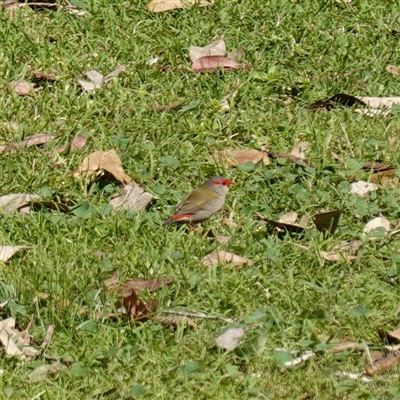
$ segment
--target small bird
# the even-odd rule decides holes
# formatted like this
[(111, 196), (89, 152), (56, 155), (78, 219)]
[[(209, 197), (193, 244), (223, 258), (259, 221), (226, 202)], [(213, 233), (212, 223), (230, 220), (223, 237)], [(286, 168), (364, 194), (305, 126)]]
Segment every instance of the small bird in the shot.
[(178, 222), (201, 222), (206, 220), (219, 211), (224, 205), (226, 194), (229, 188), (234, 183), (226, 177), (212, 177), (189, 194), (175, 209), (174, 215), (164, 221), (163, 226)]

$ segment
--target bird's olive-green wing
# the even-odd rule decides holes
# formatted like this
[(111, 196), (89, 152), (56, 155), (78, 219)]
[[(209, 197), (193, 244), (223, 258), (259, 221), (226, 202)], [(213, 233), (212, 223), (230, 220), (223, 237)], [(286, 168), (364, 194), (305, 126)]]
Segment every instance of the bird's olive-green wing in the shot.
[(202, 184), (201, 186), (194, 190), (177, 206), (175, 210), (175, 214), (192, 214), (204, 208), (205, 205), (208, 204), (210, 200), (214, 199), (220, 196), (207, 186)]

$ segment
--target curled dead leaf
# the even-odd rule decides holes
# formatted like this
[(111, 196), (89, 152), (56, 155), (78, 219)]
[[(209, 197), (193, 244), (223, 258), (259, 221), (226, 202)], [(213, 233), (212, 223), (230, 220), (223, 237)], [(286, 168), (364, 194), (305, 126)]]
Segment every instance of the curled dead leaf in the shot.
[(294, 147), (291, 152), (291, 156), (296, 157), (300, 159), (305, 159), (305, 151), (309, 148), (310, 144), (308, 141), (301, 141), (295, 146)]
[(136, 212), (143, 210), (152, 199), (154, 199), (153, 195), (149, 193), (144, 191), (140, 186), (133, 182), (131, 182), (123, 187), (120, 191), (120, 194), (118, 194), (111, 199), (109, 203), (114, 209), (119, 210), (128, 210)]
[(118, 311), (122, 314), (130, 317), (137, 321), (143, 322), (152, 319), (153, 315), (156, 311), (157, 307), (157, 302), (153, 299), (149, 299), (146, 303), (144, 300), (140, 299), (137, 290), (131, 289), (129, 294), (124, 294), (122, 300), (118, 300), (115, 305)]
[(400, 68), (396, 66), (392, 65), (388, 65), (386, 68), (386, 71), (390, 73), (395, 75), (400, 76)]
[(9, 90), (13, 92), (18, 95), (29, 95), (33, 89), (33, 85), (31, 83), (23, 81), (12, 81), (8, 86)]
[(33, 247), (29, 246), (0, 246), (0, 262), (5, 262), (9, 260), (13, 255), (19, 251), (25, 249), (29, 249)]
[(255, 263), (250, 260), (229, 252), (222, 250), (217, 250), (205, 256), (202, 260), (203, 265), (207, 266), (211, 266), (223, 264), (232, 264), (238, 267), (242, 267), (243, 265), (247, 265), (251, 266)]
[(189, 5), (206, 6), (213, 4), (205, 0), (153, 0), (146, 5), (146, 9), (152, 12), (156, 13), (170, 11), (176, 9), (181, 9)]
[(221, 348), (229, 351), (235, 349), (240, 343), (240, 341), (246, 331), (243, 328), (239, 327), (240, 328), (231, 327), (233, 328), (229, 328), (216, 338), (215, 339), (217, 346)]
[(32, 200), (33, 201), (40, 199), (40, 196), (35, 194), (27, 194), (18, 193), (14, 194), (10, 194), (6, 195), (0, 197), (0, 210), (3, 209), (7, 213), (11, 214), (18, 210), (23, 213), (30, 213), (29, 204)]
[(250, 161), (256, 164), (261, 161), (262, 161), (264, 165), (269, 165), (270, 163), (269, 159), (267, 154), (258, 150), (254, 149), (248, 149), (246, 150), (230, 150), (214, 151), (214, 157), (216, 161), (221, 162), (227, 162), (230, 166), (234, 166), (243, 164)]
[(7, 152), (15, 152), (22, 148), (28, 148), (34, 146), (39, 146), (50, 141), (55, 139), (56, 137), (57, 136), (48, 134), (42, 133), (41, 133), (26, 138), (26, 139), (20, 142), (16, 143), (12, 143), (0, 149), (0, 153)]
[(70, 152), (73, 152), (82, 148), (86, 145), (87, 139), (85, 136), (81, 135), (77, 135), (77, 136), (73, 138), (70, 144), (66, 144), (60, 147), (56, 150), (58, 153), (62, 153), (68, 150), (68, 148)]
[(389, 331), (385, 330), (381, 328), (378, 329), (378, 334), (381, 339), (390, 344), (397, 343), (399, 343), (400, 341), (400, 328), (395, 329), (397, 330)]
[(193, 71), (198, 72), (214, 72), (223, 69), (227, 71), (235, 69), (239, 69), (244, 68), (244, 64), (240, 64), (233, 60), (226, 57), (220, 56), (205, 56), (200, 58), (193, 62), (191, 67)]
[(32, 72), (36, 79), (39, 80), (43, 80), (56, 81), (57, 79), (56, 73), (42, 72), (38, 70), (35, 70)]
[(384, 357), (373, 362), (371, 366), (367, 368), (364, 372), (365, 374), (370, 376), (384, 372), (389, 370), (395, 367), (400, 364), (400, 353), (392, 354), (392, 353)]
[(193, 46), (191, 45), (189, 48), (189, 52), (190, 58), (193, 64), (197, 60), (202, 57), (209, 56), (226, 56), (226, 46), (225, 42), (222, 38), (209, 44), (203, 47)]
[(94, 172), (102, 171), (102, 170), (106, 171), (112, 175), (116, 179), (122, 183), (127, 184), (133, 180), (124, 172), (121, 161), (115, 150), (111, 150), (106, 152), (102, 151), (98, 151), (90, 154), (84, 159), (79, 170), (75, 171), (69, 174), (76, 178), (82, 175), (89, 175)]
[(382, 217), (377, 217), (369, 221), (365, 226), (363, 230), (364, 233), (367, 233), (372, 235), (374, 230), (379, 229), (384, 230), (382, 231), (386, 232), (390, 231), (390, 221), (384, 217), (380, 216)]

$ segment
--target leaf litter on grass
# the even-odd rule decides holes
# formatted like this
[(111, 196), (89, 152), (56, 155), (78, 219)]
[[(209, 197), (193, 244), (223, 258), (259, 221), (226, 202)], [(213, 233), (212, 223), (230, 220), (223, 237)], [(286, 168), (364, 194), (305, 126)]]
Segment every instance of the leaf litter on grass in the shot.
[(206, 0), (153, 0), (145, 6), (147, 10), (155, 13), (171, 11), (172, 10), (181, 9), (190, 6), (198, 6), (202, 7), (214, 4)]

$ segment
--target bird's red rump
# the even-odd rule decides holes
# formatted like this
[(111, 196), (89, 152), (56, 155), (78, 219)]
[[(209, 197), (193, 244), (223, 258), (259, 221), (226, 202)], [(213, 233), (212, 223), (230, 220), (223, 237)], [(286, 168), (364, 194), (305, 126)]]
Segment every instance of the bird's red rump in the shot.
[(232, 185), (233, 183), (234, 182), (228, 179), (224, 179), (226, 180), (214, 181), (211, 183), (214, 185), (219, 185), (221, 184), (225, 186), (229, 186), (228, 187)]
[(178, 221), (181, 220), (189, 220), (193, 217), (192, 216), (191, 214), (181, 214), (177, 215), (174, 215), (169, 218), (172, 220)]

